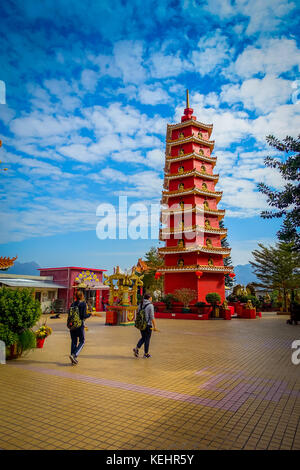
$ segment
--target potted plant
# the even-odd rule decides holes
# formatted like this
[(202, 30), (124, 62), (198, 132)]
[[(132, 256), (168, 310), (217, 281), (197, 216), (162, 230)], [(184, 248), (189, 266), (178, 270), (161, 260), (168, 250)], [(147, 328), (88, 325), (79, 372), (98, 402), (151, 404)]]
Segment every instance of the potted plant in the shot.
[(36, 342), (36, 347), (39, 348), (43, 348), (44, 342), (47, 337), (52, 334), (52, 329), (48, 326), (45, 325), (47, 324), (43, 324), (36, 332), (35, 330)]
[(206, 301), (212, 306), (213, 310), (213, 315), (214, 317), (218, 317), (219, 315), (219, 310), (217, 306), (220, 304), (221, 300), (221, 298), (219, 294), (217, 293), (208, 293), (206, 296)]
[(162, 296), (162, 301), (166, 306), (166, 310), (170, 312), (171, 310), (172, 312), (172, 308), (174, 300), (174, 296), (171, 294), (166, 294), (163, 298)]
[(198, 314), (203, 314), (204, 312), (204, 308), (208, 305), (204, 302), (198, 301), (200, 302), (196, 302), (195, 305), (196, 308), (197, 306)]
[(4, 287), (0, 289), (0, 321), (1, 325), (0, 332), (0, 339), (6, 344), (7, 350), (7, 357), (11, 359), (17, 358), (25, 351), (35, 347), (35, 335), (31, 329), (36, 323), (40, 317), (41, 311), (40, 302), (34, 298), (32, 289), (10, 289)]
[(195, 299), (196, 296), (197, 298), (197, 293), (195, 290), (187, 288), (183, 288), (181, 289), (175, 290), (174, 294), (179, 301), (182, 302), (183, 306), (182, 311), (184, 313), (189, 313), (190, 311), (189, 305), (191, 301)]

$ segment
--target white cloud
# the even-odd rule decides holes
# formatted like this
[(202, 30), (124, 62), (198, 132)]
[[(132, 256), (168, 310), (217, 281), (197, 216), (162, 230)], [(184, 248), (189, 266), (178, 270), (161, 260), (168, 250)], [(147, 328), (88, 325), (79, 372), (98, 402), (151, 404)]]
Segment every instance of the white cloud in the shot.
[(144, 104), (156, 105), (157, 104), (166, 104), (170, 101), (170, 97), (167, 93), (162, 87), (154, 85), (143, 85), (139, 90), (139, 98), (141, 103)]
[(161, 78), (176, 77), (181, 74), (186, 72), (187, 70), (191, 70), (191, 64), (186, 60), (181, 59), (177, 53), (177, 55), (173, 54), (171, 55), (160, 51), (152, 54), (148, 63), (149, 70), (152, 78)]
[(241, 85), (225, 85), (222, 87), (221, 100), (230, 104), (242, 103), (244, 108), (266, 114), (276, 108), (276, 106), (284, 104), (290, 100), (292, 88), (290, 87), (293, 82), (272, 76), (268, 75), (261, 79), (255, 78), (243, 81)]
[(85, 90), (92, 93), (95, 92), (96, 89), (99, 76), (98, 73), (93, 70), (89, 69), (86, 69), (82, 71), (81, 78), (81, 82)]
[(258, 74), (268, 74), (276, 76), (289, 71), (294, 67), (298, 67), (300, 62), (300, 52), (294, 39), (281, 38), (283, 39), (275, 39), (263, 40), (260, 44), (260, 46), (247, 46), (241, 54), (237, 57), (236, 61), (231, 64), (228, 69), (223, 71), (228, 78), (232, 78), (232, 74), (238, 77), (245, 78), (251, 78)]
[(245, 33), (250, 36), (258, 33), (262, 34), (274, 31), (286, 20), (287, 15), (291, 13), (295, 8), (295, 3), (288, 0), (264, 0), (263, 2), (260, 0), (237, 0), (233, 2), (230, 0), (207, 0), (206, 5), (204, 3), (203, 8), (215, 16), (217, 16), (223, 20), (231, 20), (238, 15), (244, 17), (244, 21), (248, 21), (247, 27)]
[(224, 66), (229, 60), (233, 52), (232, 48), (229, 46), (227, 38), (223, 35), (222, 35), (220, 30), (218, 30), (212, 35), (202, 36), (198, 44), (197, 49), (193, 50), (191, 56), (191, 60), (194, 66), (196, 72), (197, 72), (202, 76), (207, 75), (211, 73), (215, 74), (220, 66)]

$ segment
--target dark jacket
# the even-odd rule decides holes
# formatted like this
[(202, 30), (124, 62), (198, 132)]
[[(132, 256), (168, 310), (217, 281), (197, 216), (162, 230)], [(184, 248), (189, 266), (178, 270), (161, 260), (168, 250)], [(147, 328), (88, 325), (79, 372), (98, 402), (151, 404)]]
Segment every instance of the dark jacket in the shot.
[(81, 301), (75, 300), (77, 301), (73, 302), (71, 306), (74, 307), (74, 306), (78, 306), (80, 318), (82, 321), (84, 326), (84, 320), (90, 317), (92, 315), (87, 313), (87, 306), (85, 301)]

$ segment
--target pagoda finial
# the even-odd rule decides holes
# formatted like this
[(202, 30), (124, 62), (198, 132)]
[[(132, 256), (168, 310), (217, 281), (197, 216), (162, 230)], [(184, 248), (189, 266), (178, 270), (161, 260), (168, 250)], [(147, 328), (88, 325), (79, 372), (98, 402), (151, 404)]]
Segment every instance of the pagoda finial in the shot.
[(182, 122), (186, 121), (191, 119), (196, 120), (196, 117), (191, 115), (193, 114), (193, 108), (190, 108), (189, 95), (189, 91), (190, 90), (186, 89), (186, 108), (184, 111), (184, 116), (182, 116), (181, 121)]

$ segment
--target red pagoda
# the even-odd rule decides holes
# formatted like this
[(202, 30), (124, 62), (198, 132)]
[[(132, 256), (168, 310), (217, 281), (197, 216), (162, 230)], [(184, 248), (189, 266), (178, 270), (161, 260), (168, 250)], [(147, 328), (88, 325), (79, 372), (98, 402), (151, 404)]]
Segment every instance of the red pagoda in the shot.
[(197, 301), (205, 301), (206, 294), (214, 292), (218, 293), (223, 303), (225, 296), (225, 275), (233, 271), (233, 267), (224, 265), (223, 258), (229, 256), (231, 249), (222, 247), (221, 240), (226, 236), (227, 232), (226, 228), (221, 228), (219, 223), (226, 211), (218, 209), (218, 204), (222, 197), (222, 192), (214, 190), (219, 178), (213, 171), (217, 158), (211, 155), (215, 143), (210, 138), (214, 125), (198, 122), (189, 105), (189, 96), (187, 90), (187, 101), (186, 108), (179, 124), (167, 125), (164, 189), (162, 193), (162, 203), (164, 207), (161, 220), (165, 227), (160, 230), (160, 240), (166, 240), (165, 247), (159, 249), (160, 254), (164, 256), (164, 267), (158, 271), (165, 275), (164, 284), (165, 294), (172, 293), (177, 289), (188, 288), (197, 291)]

